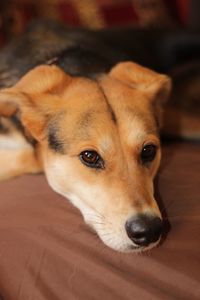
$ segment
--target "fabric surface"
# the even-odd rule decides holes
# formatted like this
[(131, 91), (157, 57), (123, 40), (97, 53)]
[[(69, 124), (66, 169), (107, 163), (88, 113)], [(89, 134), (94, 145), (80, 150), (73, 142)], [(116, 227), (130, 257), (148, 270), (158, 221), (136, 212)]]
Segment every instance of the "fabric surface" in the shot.
[(156, 182), (158, 198), (162, 200), (170, 224), (167, 237), (161, 246), (143, 254), (128, 254), (118, 253), (106, 247), (99, 239), (84, 223), (79, 211), (66, 200), (52, 191), (48, 185), (43, 175), (25, 176), (8, 181), (0, 183), (0, 298), (7, 300), (27, 300), (88, 299), (113, 299), (117, 300), (130, 299), (154, 300), (158, 299), (167, 300), (177, 299), (184, 300), (195, 300), (200, 299), (200, 198), (199, 194), (200, 178), (200, 145), (186, 144), (168, 144), (163, 147), (163, 161), (158, 178)]

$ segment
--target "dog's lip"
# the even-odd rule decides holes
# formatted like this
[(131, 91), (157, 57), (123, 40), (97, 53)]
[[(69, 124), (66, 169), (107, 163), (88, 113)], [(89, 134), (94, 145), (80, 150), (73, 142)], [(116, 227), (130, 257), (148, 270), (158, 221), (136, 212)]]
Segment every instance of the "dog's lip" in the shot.
[(134, 245), (129, 245), (129, 249), (132, 250), (142, 249), (144, 247), (140, 246)]
[(145, 246), (133, 245), (129, 245), (128, 249), (131, 250), (144, 250), (153, 248), (155, 245), (156, 244), (153, 244), (149, 246)]
[(134, 250), (132, 251), (137, 250), (144, 251), (149, 250), (153, 248), (154, 248), (159, 245), (160, 239), (154, 243), (149, 244), (151, 245), (145, 246), (133, 245), (129, 245), (129, 250)]

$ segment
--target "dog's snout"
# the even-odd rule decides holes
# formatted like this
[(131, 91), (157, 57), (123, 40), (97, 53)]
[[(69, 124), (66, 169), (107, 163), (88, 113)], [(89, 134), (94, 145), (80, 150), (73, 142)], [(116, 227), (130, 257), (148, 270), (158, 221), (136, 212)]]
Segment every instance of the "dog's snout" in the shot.
[(125, 227), (128, 236), (136, 245), (141, 246), (147, 246), (152, 243), (158, 241), (162, 233), (163, 226), (162, 221), (159, 217), (145, 214), (141, 214), (131, 218), (126, 222)]

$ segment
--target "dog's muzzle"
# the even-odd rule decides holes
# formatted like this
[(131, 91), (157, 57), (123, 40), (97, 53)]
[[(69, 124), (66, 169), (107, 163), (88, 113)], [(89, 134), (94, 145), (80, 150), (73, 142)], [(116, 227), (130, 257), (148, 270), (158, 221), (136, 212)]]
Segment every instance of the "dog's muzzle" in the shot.
[(162, 234), (163, 230), (163, 225), (162, 221), (159, 217), (151, 215), (145, 214), (139, 214), (139, 215), (132, 217), (125, 222), (125, 227), (128, 237), (132, 240), (135, 245), (142, 246), (148, 246), (152, 243), (153, 243), (157, 242), (160, 238)]

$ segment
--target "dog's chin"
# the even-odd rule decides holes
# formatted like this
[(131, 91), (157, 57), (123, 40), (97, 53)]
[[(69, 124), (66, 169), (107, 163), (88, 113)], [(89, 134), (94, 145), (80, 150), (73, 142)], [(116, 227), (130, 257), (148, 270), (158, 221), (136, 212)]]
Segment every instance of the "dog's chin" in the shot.
[(108, 247), (118, 252), (125, 253), (141, 253), (145, 252), (154, 248), (159, 244), (158, 242), (150, 244), (151, 245), (145, 246), (139, 246), (132, 244), (124, 244), (112, 245), (111, 243), (107, 243), (104, 241), (103, 241)]
[(98, 233), (99, 238), (103, 241), (103, 243), (109, 247), (110, 248), (118, 252), (127, 253), (141, 253), (152, 249), (158, 246), (160, 240), (157, 241), (157, 242), (149, 244), (148, 246), (140, 246), (135, 244), (128, 238), (122, 239), (115, 237), (108, 239), (106, 238), (106, 234), (104, 235), (102, 235)]
[(153, 243), (147, 246), (138, 246), (134, 244), (123, 244), (113, 245), (109, 243), (105, 243), (105, 240), (104, 243), (105, 244), (110, 248), (118, 252), (127, 253), (142, 253), (152, 249), (158, 246), (159, 242)]
[(133, 245), (129, 246), (130, 250), (129, 249), (126, 251), (123, 252), (130, 252), (141, 253), (152, 249), (158, 246), (159, 245), (159, 241), (158, 241), (154, 243), (149, 244), (151, 245), (145, 246), (135, 246)]

